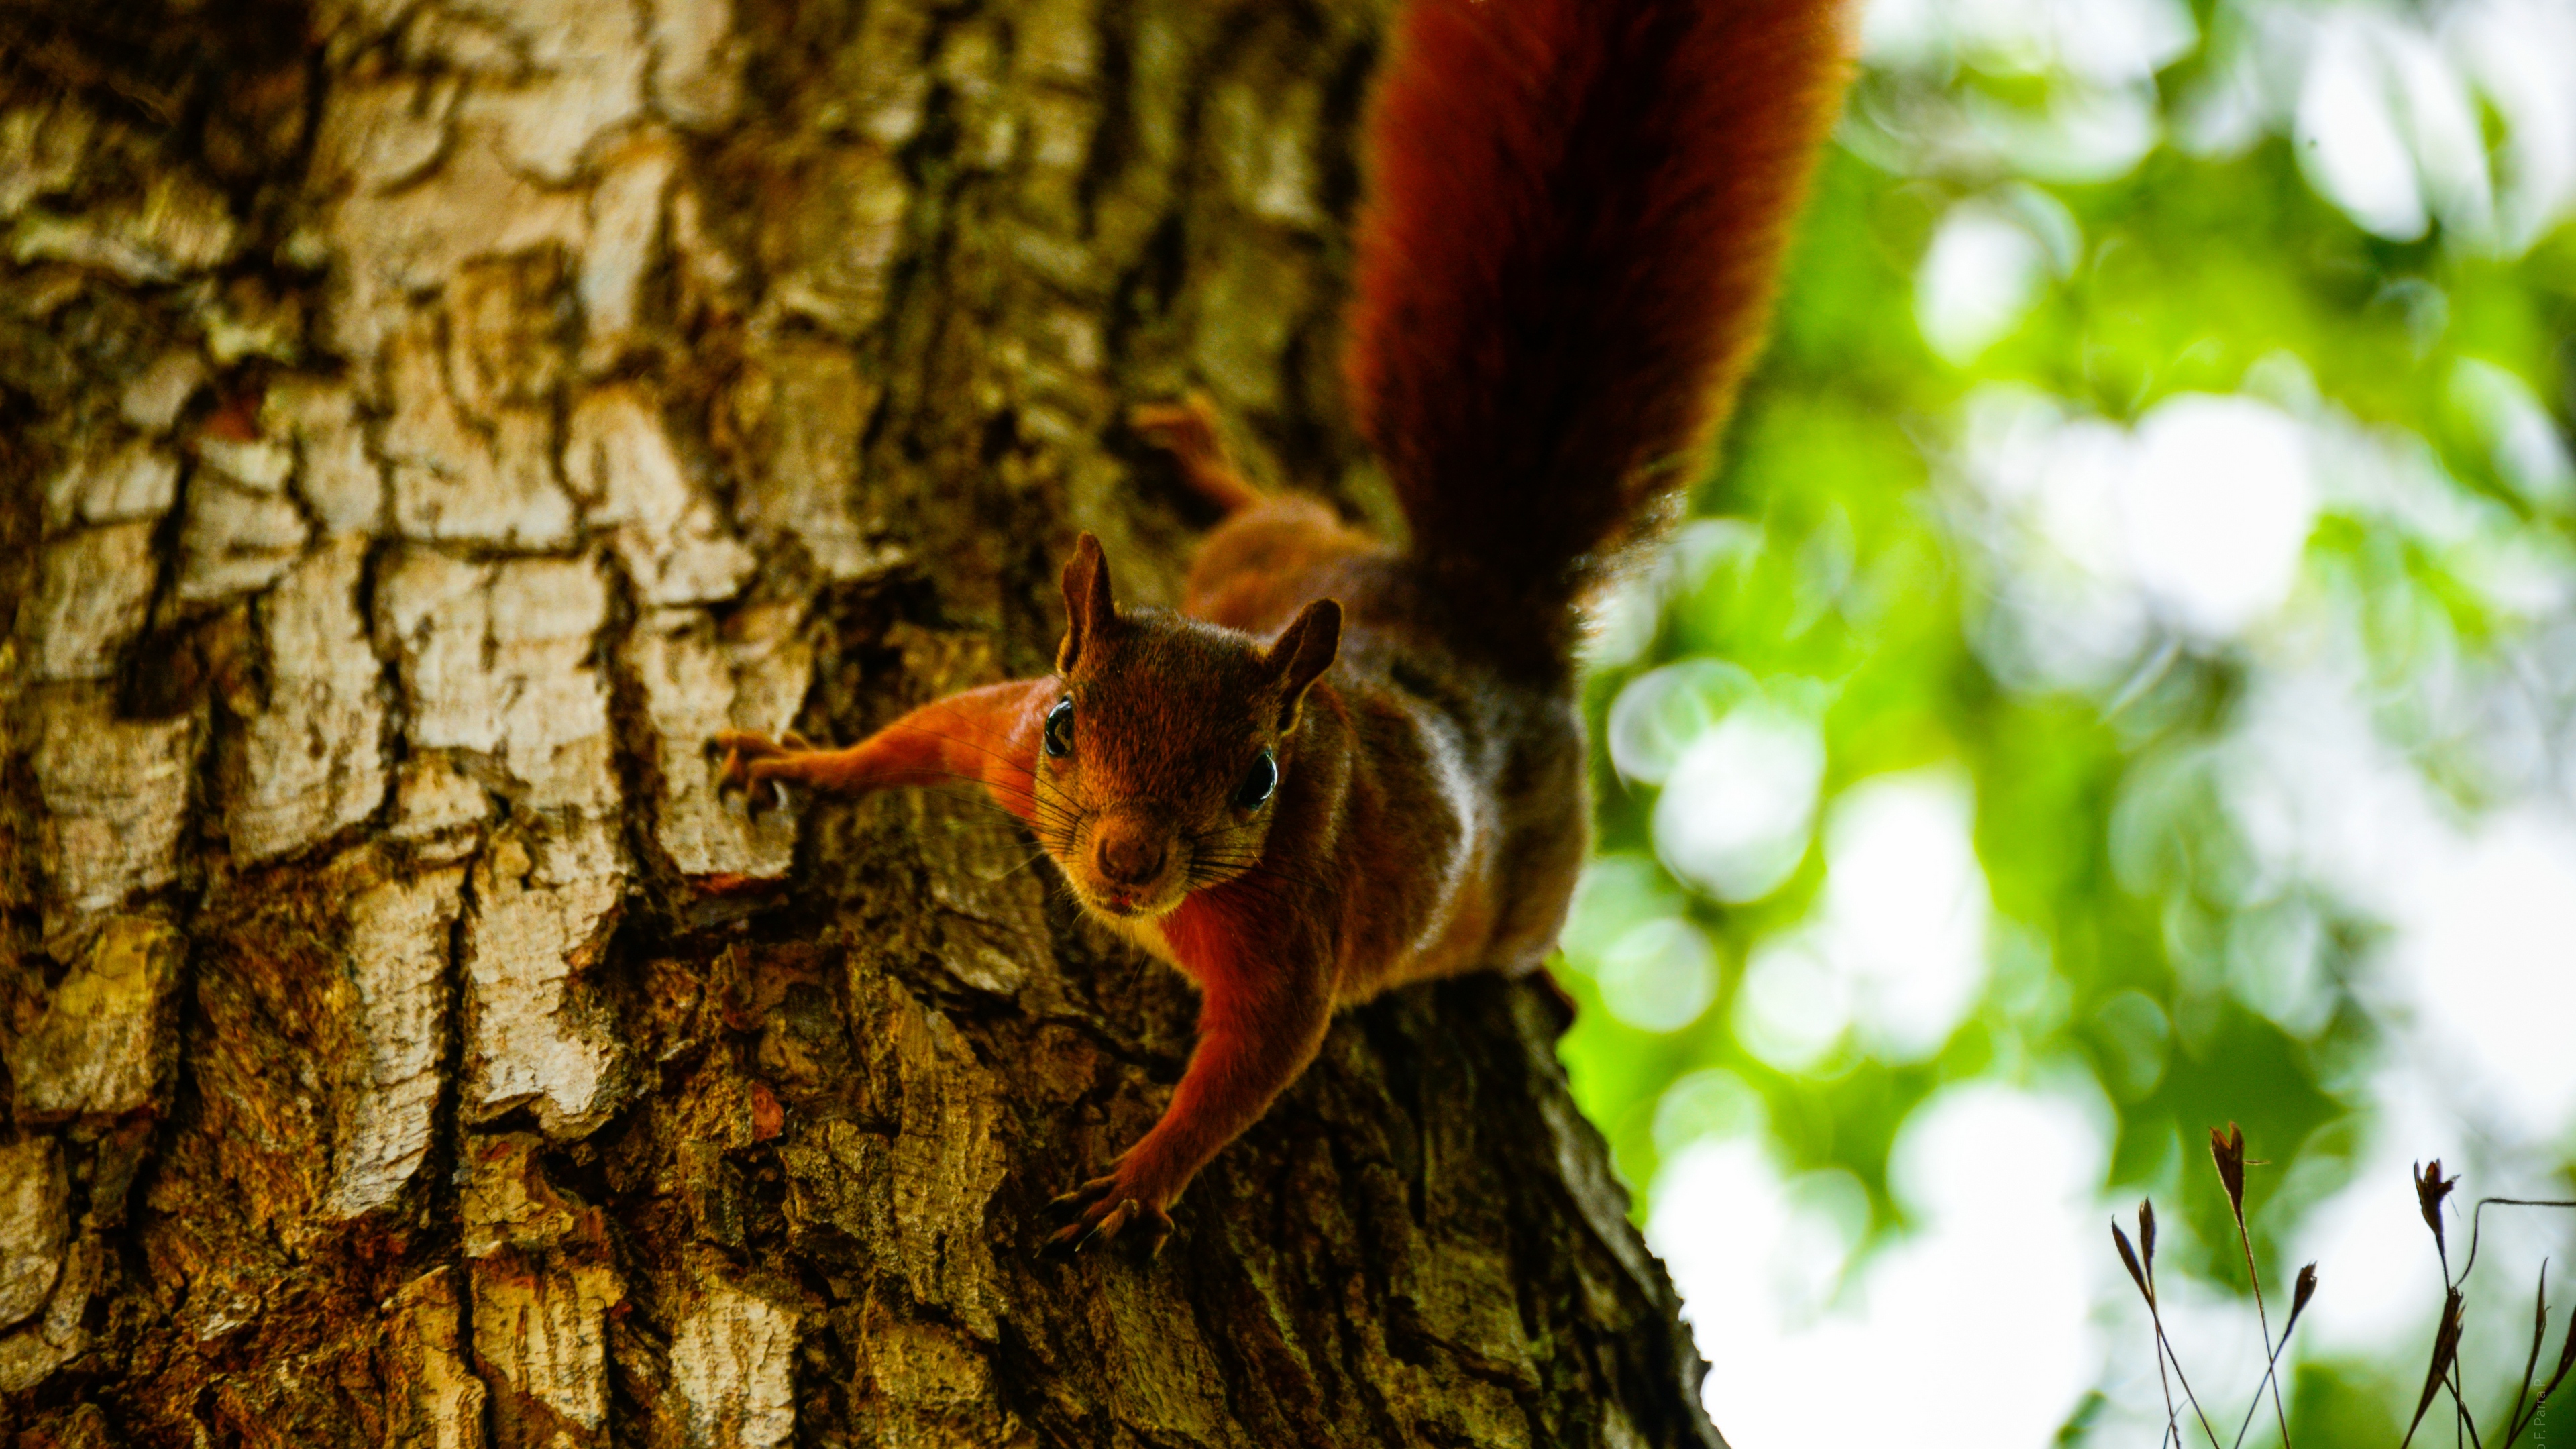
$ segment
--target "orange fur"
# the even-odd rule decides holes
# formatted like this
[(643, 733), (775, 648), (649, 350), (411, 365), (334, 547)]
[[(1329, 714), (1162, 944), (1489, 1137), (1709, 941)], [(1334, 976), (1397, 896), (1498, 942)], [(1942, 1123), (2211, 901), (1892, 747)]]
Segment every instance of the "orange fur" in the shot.
[(912, 712), (846, 751), (816, 751), (791, 737), (783, 744), (744, 730), (719, 732), (714, 744), (727, 751), (726, 781), (745, 790), (751, 809), (761, 809), (763, 784), (790, 782), (834, 793), (853, 794), (876, 789), (964, 782), (982, 785), (998, 804), (1026, 822), (1036, 814), (1034, 777), (1027, 761), (1035, 755), (1045, 706), (1053, 699), (1048, 680), (1000, 683), (941, 699)]
[(1530, 970), (1553, 948), (1585, 850), (1584, 747), (1573, 683), (1573, 605), (1601, 557), (1691, 473), (1756, 345), (1788, 222), (1840, 91), (1844, 37), (1838, 0), (1413, 0), (1377, 100), (1348, 375), (1363, 429), (1387, 459), (1414, 535), (1403, 551), (1378, 543), (1311, 499), (1262, 495), (1232, 466), (1204, 401), (1137, 410), (1133, 422), (1226, 517), (1200, 547), (1181, 612), (1119, 608), (1099, 545), (1085, 534), (1063, 576), (1068, 626), (1053, 675), (957, 694), (838, 752), (729, 732), (723, 782), (744, 788), (785, 779), (840, 792), (967, 778), (1026, 821), (1089, 913), (1185, 973), (1203, 993), (1197, 1045), (1164, 1117), (1111, 1168), (1058, 1201), (1075, 1216), (1057, 1242), (1111, 1238), (1133, 1223), (1160, 1245), (1173, 1199), (1314, 1057), (1335, 1008), (1399, 985), (1475, 969)]
[(1179, 404), (1145, 405), (1132, 410), (1128, 419), (1131, 430), (1167, 453), (1191, 488), (1229, 514), (1260, 504), (1265, 496), (1236, 470), (1220, 437), (1219, 421), (1210, 401), (1203, 394), (1194, 394)]

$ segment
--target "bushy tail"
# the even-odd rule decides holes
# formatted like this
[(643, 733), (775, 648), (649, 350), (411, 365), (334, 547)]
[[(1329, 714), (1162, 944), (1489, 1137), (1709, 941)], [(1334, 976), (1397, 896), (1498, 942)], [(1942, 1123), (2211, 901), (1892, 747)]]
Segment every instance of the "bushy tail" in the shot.
[(1387, 463), (1412, 529), (1411, 559), (1471, 635), (1492, 638), (1501, 659), (1560, 667), (1571, 646), (1570, 604), (1661, 494), (1689, 483), (1758, 346), (1790, 221), (1839, 103), (1848, 63), (1848, 20), (1837, 0), (1412, 0), (1377, 95), (1347, 373), (1363, 431)]

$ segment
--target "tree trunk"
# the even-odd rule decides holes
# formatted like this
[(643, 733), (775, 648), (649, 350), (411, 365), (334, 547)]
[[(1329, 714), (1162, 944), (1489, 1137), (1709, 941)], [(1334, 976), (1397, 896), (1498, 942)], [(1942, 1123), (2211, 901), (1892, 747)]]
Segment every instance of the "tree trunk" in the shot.
[(1060, 624), (1051, 577), (1078, 528), (1102, 534), (1132, 598), (1171, 598), (1203, 513), (1117, 427), (1127, 403), (1208, 388), (1256, 474), (1383, 512), (1334, 380), (1355, 134), (1382, 14), (1199, 0), (163, 0), (0, 3), (0, 719), (0, 1055), (0, 1415), (24, 1445), (1717, 1444), (1695, 1403), (1700, 1364), (1551, 1057), (1561, 1017), (1542, 987), (1484, 978), (1403, 993), (1339, 1021), (1317, 1067), (1183, 1196), (1166, 1253), (1041, 1260), (1046, 1203), (1144, 1130), (1179, 1074), (1194, 1005), (1183, 984), (1080, 921), (1017, 826), (979, 801), (924, 791), (747, 820), (711, 794), (702, 740), (722, 725), (850, 738), (943, 691), (1046, 667)]

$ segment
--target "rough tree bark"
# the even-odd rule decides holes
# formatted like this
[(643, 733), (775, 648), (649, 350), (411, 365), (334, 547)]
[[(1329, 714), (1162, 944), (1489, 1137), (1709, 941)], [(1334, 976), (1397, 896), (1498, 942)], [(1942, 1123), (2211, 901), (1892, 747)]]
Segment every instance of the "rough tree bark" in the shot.
[[(1202, 513), (1116, 427), (1123, 405), (1201, 385), (1218, 396), (1256, 473), (1383, 509), (1342, 417), (1333, 374), (1357, 124), (1383, 8), (1142, 0), (9, 0), (0, 6), (0, 983), (0, 1415), (22, 1445), (1709, 1444), (1689, 1338), (1551, 1058), (1559, 1021), (1542, 990), (1484, 979), (1403, 994), (1340, 1021), (1317, 1069), (1186, 1194), (1164, 1257), (1040, 1261), (1044, 1203), (1144, 1129), (1178, 1074), (1192, 1010), (1183, 985), (1080, 923), (1009, 821), (974, 801), (920, 793), (748, 822), (712, 797), (700, 741), (723, 724), (847, 738), (948, 689), (1042, 667), (1060, 625), (1051, 572), (1079, 527), (1105, 537), (1132, 597), (1169, 597)], [(791, 874), (793, 886), (711, 893), (692, 878)]]

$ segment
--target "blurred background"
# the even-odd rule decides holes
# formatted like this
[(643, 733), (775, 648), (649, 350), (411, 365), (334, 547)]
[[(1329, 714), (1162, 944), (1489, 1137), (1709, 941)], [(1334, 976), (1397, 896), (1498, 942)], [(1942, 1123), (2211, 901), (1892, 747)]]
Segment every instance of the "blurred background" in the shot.
[[(2293, 1436), (2330, 1445), (2397, 1443), (2423, 1381), (2443, 1280), (2408, 1171), (2438, 1155), (2473, 1196), (2576, 1197), (2576, 465), (2576, 0), (2318, 4), (2264, 0), (1877, 0), (1867, 13), (1863, 75), (1807, 219), (1769, 355), (1688, 524), (1603, 610), (1591, 645), (1600, 829), (1559, 972), (1582, 1005), (1563, 1054), (1694, 1314), (1714, 1417), (1736, 1446), (2154, 1444), (2166, 1423), (2149, 1325), (2105, 1226), (2150, 1194), (2162, 1214), (2165, 1319), (2223, 1439), (2251, 1401), (2264, 1350), (2205, 1132), (2239, 1121), (2253, 1158), (2248, 1201), (2276, 1328), (2295, 1266), (2315, 1259), (2323, 1285), (2289, 1352)], [(2576, 1215), (2489, 1212), (2463, 1351), (2472, 1408), (2499, 1421), (2528, 1347), (2534, 1272), (2576, 1254)], [(2277, 1442), (2268, 1405), (2246, 1443)]]

